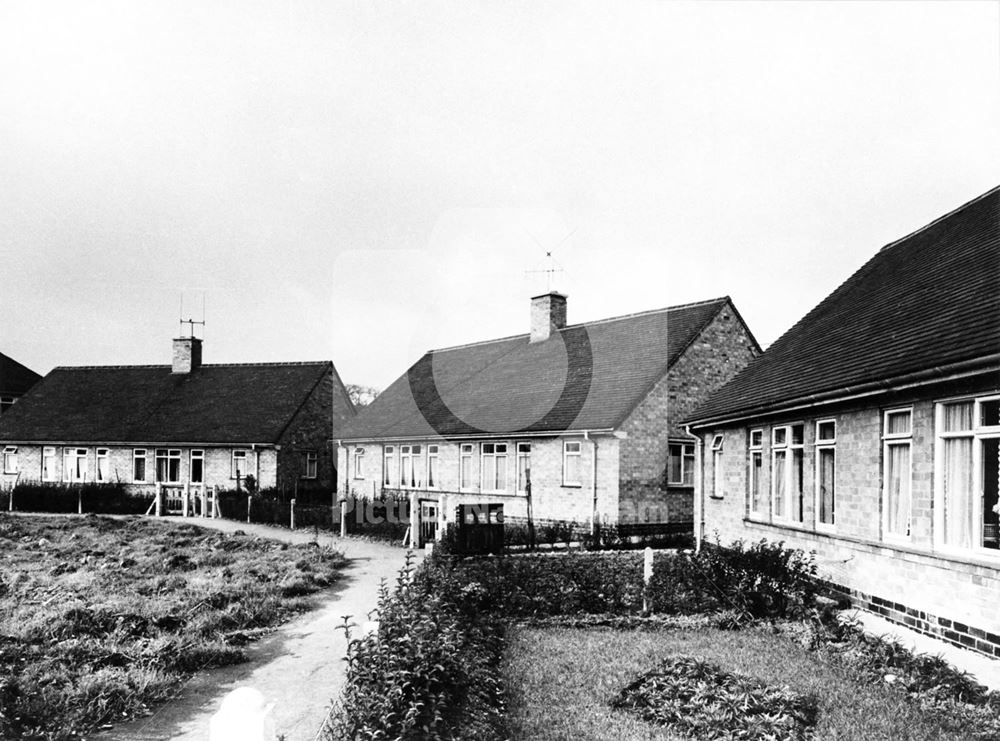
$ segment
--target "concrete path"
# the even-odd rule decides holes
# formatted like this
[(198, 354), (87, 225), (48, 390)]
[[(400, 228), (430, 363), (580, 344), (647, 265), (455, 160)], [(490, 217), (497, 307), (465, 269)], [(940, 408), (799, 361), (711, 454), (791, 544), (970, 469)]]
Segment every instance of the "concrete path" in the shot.
[(953, 666), (972, 675), (982, 684), (993, 690), (1000, 690), (1000, 660), (990, 658), (984, 655), (915, 631), (907, 627), (891, 622), (876, 614), (860, 610), (850, 610), (841, 614), (858, 619), (866, 632), (873, 635), (895, 638), (904, 646), (917, 653), (940, 656)]
[[(340, 580), (322, 599), (318, 608), (285, 624), (274, 633), (249, 647), (249, 663), (197, 673), (184, 687), (178, 698), (157, 709), (154, 715), (115, 728), (92, 738), (96, 741), (209, 741), (209, 722), (227, 693), (238, 687), (249, 686), (262, 692), (267, 703), (274, 703), (272, 714), (277, 732), (288, 741), (313, 741), (344, 682), (346, 645), (344, 632), (336, 629), (347, 614), (360, 626), (367, 620), (367, 613), (376, 606), (378, 588), (382, 578), (392, 583), (405, 562), (406, 550), (389, 545), (319, 534), (318, 543), (341, 550), (351, 561)], [(285, 529), (225, 520), (204, 520), (197, 518), (187, 522), (228, 532), (240, 530), (253, 535), (293, 543), (312, 542), (313, 531), (290, 531)]]

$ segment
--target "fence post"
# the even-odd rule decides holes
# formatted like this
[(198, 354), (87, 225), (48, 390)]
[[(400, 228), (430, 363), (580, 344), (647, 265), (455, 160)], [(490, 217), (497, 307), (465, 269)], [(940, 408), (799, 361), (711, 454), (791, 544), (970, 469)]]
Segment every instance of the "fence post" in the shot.
[(416, 492), (411, 492), (409, 499), (409, 514), (411, 534), (411, 547), (414, 549), (420, 548), (421, 543), (419, 501)]
[(8, 510), (9, 511), (13, 512), (14, 508), (14, 494), (15, 488), (13, 486), (9, 489)]
[(189, 482), (185, 482), (182, 491), (182, 517), (187, 518), (189, 515), (189, 509), (190, 505), (189, 496), (190, 493), (189, 488)]
[(293, 530), (295, 529), (295, 513), (296, 499), (292, 498), (290, 501), (290, 529)]
[(247, 523), (249, 524), (251, 521), (251, 507), (252, 497), (248, 493), (247, 500)]
[(651, 547), (644, 548), (644, 572), (643, 577), (644, 581), (643, 594), (643, 614), (649, 614), (649, 587), (653, 574), (653, 551)]
[(157, 481), (155, 489), (155, 517), (162, 517), (162, 484)]
[(78, 490), (78, 514), (83, 514), (82, 501), (82, 488)]

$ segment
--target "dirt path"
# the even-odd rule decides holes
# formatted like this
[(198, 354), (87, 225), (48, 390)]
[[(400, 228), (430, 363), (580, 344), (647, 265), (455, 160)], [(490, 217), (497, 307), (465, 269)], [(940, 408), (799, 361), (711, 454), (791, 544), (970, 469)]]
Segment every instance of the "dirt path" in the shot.
[[(277, 732), (288, 741), (313, 741), (334, 698), (338, 696), (344, 680), (346, 643), (343, 631), (336, 630), (344, 615), (352, 615), (355, 622), (362, 624), (376, 604), (378, 588), (381, 580), (393, 581), (404, 564), (406, 551), (399, 547), (321, 534), (317, 541), (342, 551), (352, 561), (344, 570), (342, 579), (322, 600), (316, 610), (300, 616), (250, 648), (248, 663), (198, 673), (186, 684), (179, 697), (159, 709), (150, 717), (122, 725), (92, 738), (96, 741), (208, 741), (209, 722), (224, 696), (237, 687), (248, 686), (259, 690), (274, 707), (272, 714)], [(313, 541), (312, 531), (296, 531), (224, 520), (190, 519), (191, 523), (229, 532), (236, 530), (276, 540), (299, 543)]]

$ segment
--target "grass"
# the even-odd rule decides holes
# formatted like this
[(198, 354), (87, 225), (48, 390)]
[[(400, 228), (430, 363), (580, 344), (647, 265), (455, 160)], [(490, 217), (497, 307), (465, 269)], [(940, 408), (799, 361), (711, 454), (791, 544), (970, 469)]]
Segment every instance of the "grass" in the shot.
[(195, 671), (244, 661), (244, 645), (313, 604), (311, 595), (333, 584), (346, 560), (339, 553), (313, 545), (293, 546), (236, 533), (224, 534), (191, 525), (134, 518), (118, 519), (95, 516), (60, 518), (0, 515), (0, 551), (5, 555), (0, 576), (0, 739), (74, 739), (97, 728), (149, 713), (150, 707), (171, 697), (184, 679)]
[(682, 738), (626, 712), (612, 709), (609, 703), (622, 688), (669, 656), (685, 655), (711, 662), (726, 670), (749, 675), (772, 685), (785, 685), (800, 693), (815, 693), (819, 699), (819, 716), (814, 738), (843, 741), (881, 739), (920, 741), (969, 738), (953, 721), (934, 713), (922, 711), (901, 692), (886, 686), (860, 684), (839, 668), (820, 662), (815, 656), (785, 637), (760, 630), (724, 631), (710, 628), (654, 631), (518, 627), (511, 630), (503, 669), (508, 690), (510, 732), (513, 739), (572, 739), (600, 741), (611, 738), (632, 741), (659, 739), (678, 741)]

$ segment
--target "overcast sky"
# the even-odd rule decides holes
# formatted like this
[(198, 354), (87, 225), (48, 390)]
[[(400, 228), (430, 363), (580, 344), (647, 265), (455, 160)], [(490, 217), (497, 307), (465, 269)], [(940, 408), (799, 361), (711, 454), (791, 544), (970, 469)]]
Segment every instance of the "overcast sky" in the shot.
[(200, 318), (202, 293), (207, 294), (206, 363), (333, 359), (345, 381), (385, 387), (427, 349), (527, 332), (529, 296), (545, 290), (544, 251), (551, 248), (564, 270), (552, 285), (568, 293), (571, 323), (730, 295), (763, 345), (771, 343), (881, 247), (1000, 183), (1000, 4), (995, 2), (723, 3), (295, 2), (49, 2), (0, 0), (0, 350), (44, 374), (56, 365), (168, 363), (183, 292), (186, 314)]

